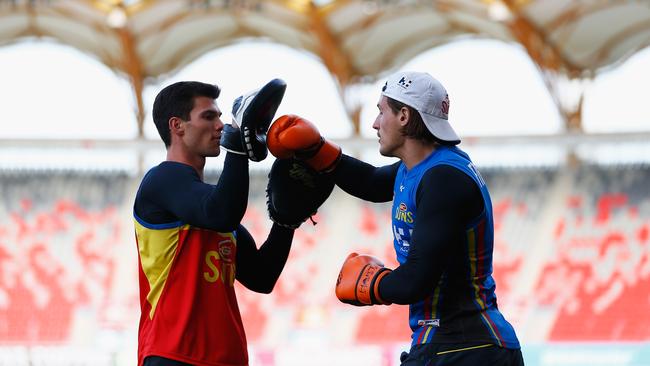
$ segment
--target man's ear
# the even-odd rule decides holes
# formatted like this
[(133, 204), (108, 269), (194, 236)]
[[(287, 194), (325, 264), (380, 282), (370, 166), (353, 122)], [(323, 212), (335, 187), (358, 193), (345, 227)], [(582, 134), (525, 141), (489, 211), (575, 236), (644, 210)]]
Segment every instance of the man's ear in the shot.
[(398, 112), (398, 116), (399, 122), (401, 126), (405, 126), (408, 122), (410, 118), (410, 110), (407, 108), (406, 107), (402, 107)]
[(180, 118), (176, 117), (171, 117), (169, 120), (169, 129), (171, 134), (182, 135), (184, 134), (184, 128), (185, 126), (183, 122)]

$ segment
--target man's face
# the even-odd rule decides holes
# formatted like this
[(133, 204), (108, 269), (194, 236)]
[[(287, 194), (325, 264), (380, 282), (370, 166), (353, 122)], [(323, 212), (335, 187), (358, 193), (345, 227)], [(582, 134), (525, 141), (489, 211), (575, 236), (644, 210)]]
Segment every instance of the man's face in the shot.
[(372, 127), (377, 130), (377, 135), (379, 138), (379, 150), (382, 155), (392, 157), (399, 157), (399, 150), (403, 145), (405, 138), (401, 133), (400, 130), (402, 126), (399, 119), (399, 116), (392, 111), (387, 102), (387, 97), (382, 95), (377, 105), (379, 112)]
[(185, 132), (183, 138), (184, 143), (191, 152), (204, 157), (211, 157), (218, 156), (220, 152), (220, 140), (222, 131), (224, 125), (220, 118), (222, 113), (216, 104), (215, 100), (209, 97), (196, 97), (194, 101), (194, 106), (190, 113), (189, 121), (185, 121)]

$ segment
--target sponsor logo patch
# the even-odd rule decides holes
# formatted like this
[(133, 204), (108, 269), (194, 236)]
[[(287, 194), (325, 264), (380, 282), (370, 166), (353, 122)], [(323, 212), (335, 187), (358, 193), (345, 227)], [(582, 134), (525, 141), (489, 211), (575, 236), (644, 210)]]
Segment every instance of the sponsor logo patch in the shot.
[(418, 326), (428, 326), (439, 327), (440, 325), (440, 319), (427, 319), (425, 320), (418, 320), (418, 323), (417, 321)]
[(412, 81), (407, 79), (403, 76), (398, 82), (398, 85), (405, 89), (406, 89), (411, 85)]

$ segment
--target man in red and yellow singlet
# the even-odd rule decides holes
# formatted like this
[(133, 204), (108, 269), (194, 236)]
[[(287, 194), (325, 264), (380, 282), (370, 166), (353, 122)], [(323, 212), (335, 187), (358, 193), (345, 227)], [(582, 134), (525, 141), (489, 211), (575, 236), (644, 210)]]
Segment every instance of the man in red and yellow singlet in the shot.
[[(206, 157), (218, 156), (226, 135), (215, 100), (220, 92), (218, 86), (197, 82), (178, 82), (163, 89), (156, 98), (153, 108), (153, 119), (167, 150), (167, 159), (148, 171), (141, 182), (134, 202), (134, 223), (138, 251), (141, 316), (139, 328), (138, 366), (201, 365), (208, 366), (248, 366), (246, 338), (234, 290), (235, 279), (254, 292), (270, 293), (287, 260), (294, 230), (274, 224), (265, 242), (258, 248), (249, 232), (240, 224), (248, 203), (248, 156), (240, 151), (228, 151), (218, 183), (214, 185), (202, 181)], [(229, 129), (238, 133), (239, 127), (233, 124)]]

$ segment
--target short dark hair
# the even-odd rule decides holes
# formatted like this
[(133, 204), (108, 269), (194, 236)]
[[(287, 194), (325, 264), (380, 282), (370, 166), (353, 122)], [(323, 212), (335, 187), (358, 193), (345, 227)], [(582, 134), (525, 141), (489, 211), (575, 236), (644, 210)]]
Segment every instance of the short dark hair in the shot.
[(190, 113), (194, 106), (194, 99), (197, 97), (209, 97), (216, 100), (220, 94), (220, 88), (215, 85), (194, 81), (180, 81), (172, 84), (166, 87), (159, 92), (154, 101), (152, 113), (154, 122), (160, 136), (167, 148), (171, 145), (171, 139), (169, 127), (169, 119), (173, 117), (177, 117), (187, 121), (190, 117)]
[(419, 140), (425, 143), (430, 144), (435, 142), (440, 143), (445, 143), (434, 136), (427, 128), (419, 112), (414, 108), (401, 102), (386, 96), (388, 105), (394, 114), (396, 114), (404, 107), (408, 108), (410, 117), (409, 120), (405, 126), (401, 128), (401, 134), (404, 136)]

